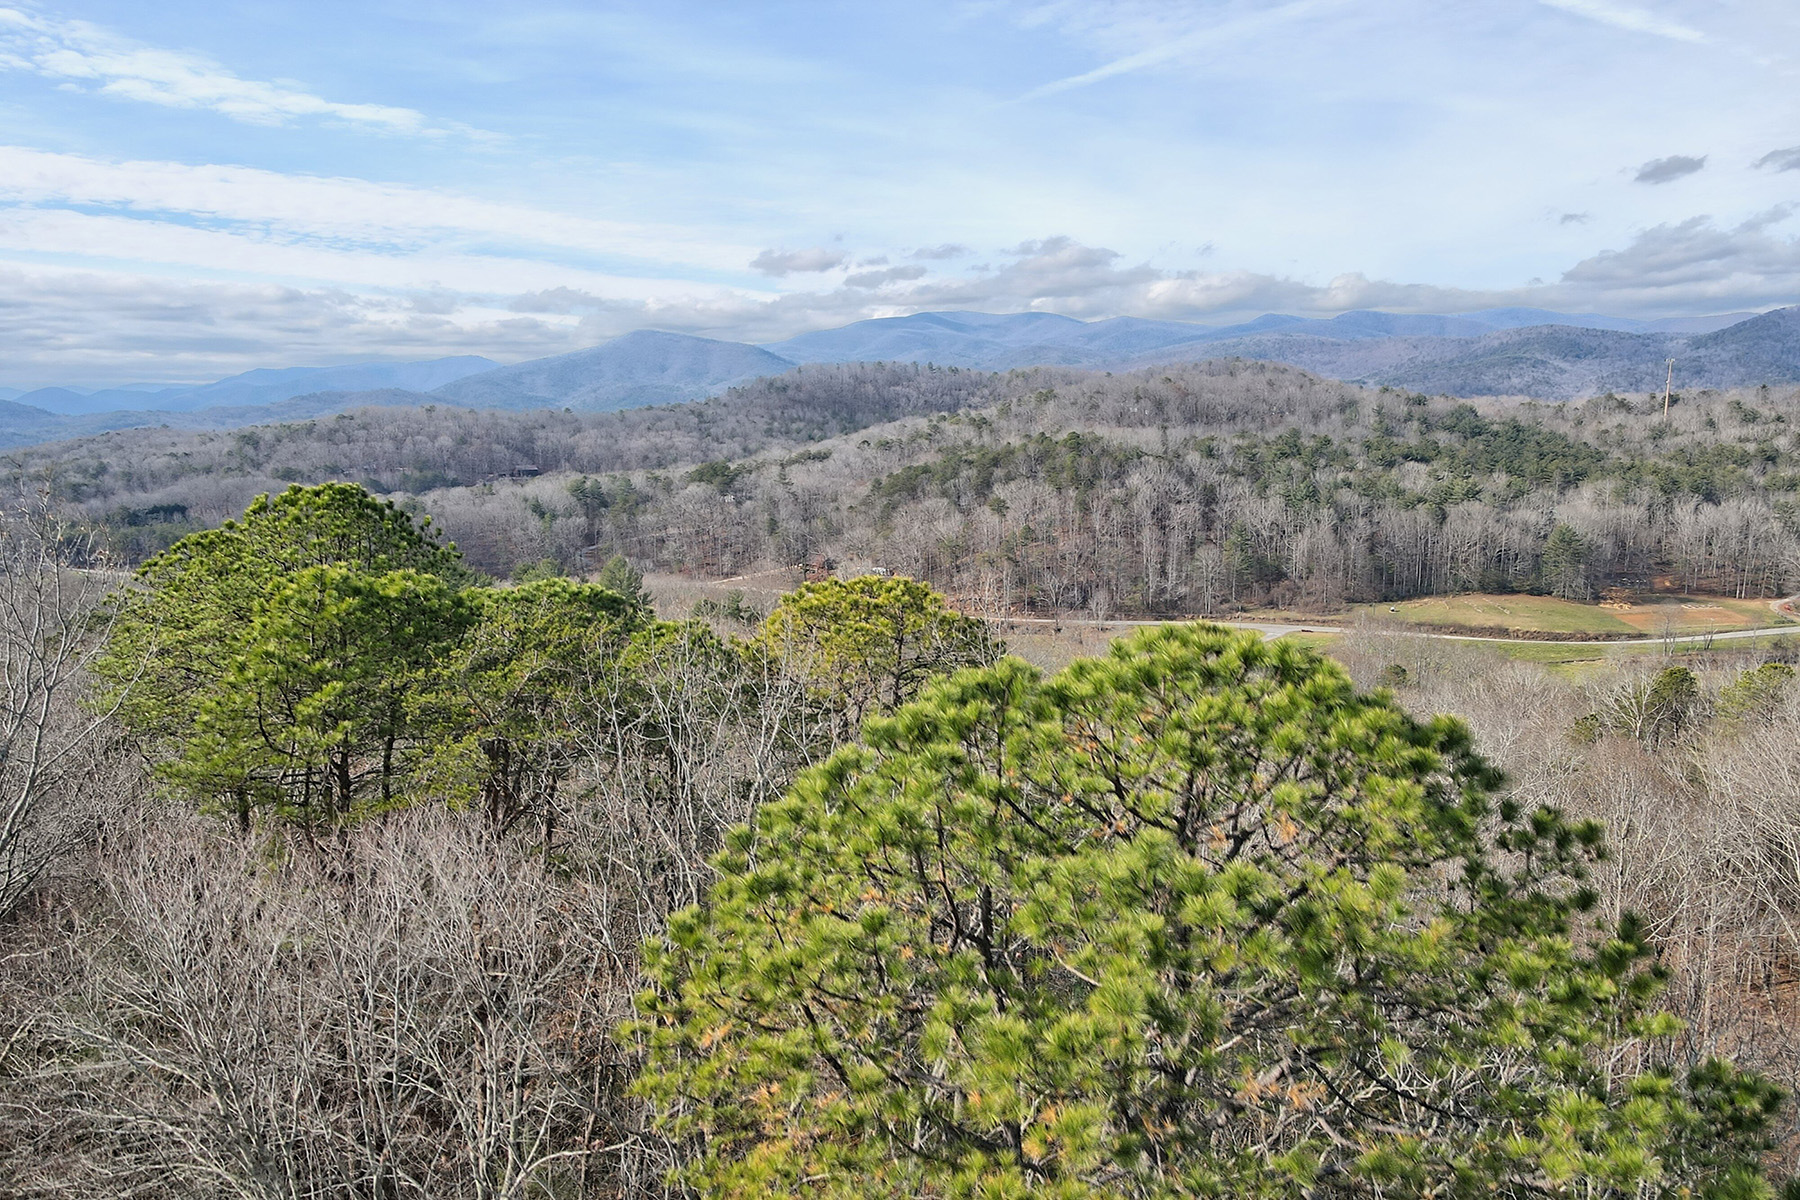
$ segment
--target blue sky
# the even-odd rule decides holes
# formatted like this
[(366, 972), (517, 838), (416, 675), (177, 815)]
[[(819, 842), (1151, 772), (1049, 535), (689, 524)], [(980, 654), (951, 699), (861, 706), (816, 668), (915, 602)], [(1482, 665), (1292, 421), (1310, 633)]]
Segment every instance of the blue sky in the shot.
[(949, 308), (1226, 322), (1270, 310), (1322, 315), (1359, 307), (1445, 312), (1513, 303), (1648, 317), (1762, 309), (1800, 300), (1800, 7), (1789, 0), (989, 0), (835, 3), (248, 2), (0, 2), (0, 383), (202, 380), (252, 367), (477, 353), (509, 361), (577, 348), (643, 326), (760, 342), (870, 316)]

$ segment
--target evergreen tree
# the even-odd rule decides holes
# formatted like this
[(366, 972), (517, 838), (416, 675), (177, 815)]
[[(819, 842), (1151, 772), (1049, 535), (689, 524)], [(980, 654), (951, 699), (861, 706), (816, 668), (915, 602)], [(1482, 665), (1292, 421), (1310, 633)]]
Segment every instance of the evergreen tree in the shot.
[(1674, 666), (1661, 670), (1651, 681), (1646, 698), (1652, 730), (1651, 741), (1672, 735), (1691, 725), (1701, 699), (1698, 679), (1688, 667)]
[(730, 840), (707, 903), (675, 917), (666, 940), (649, 947), (651, 988), (642, 1001), (650, 1061), (641, 1087), (688, 1156), (678, 1180), (701, 1194), (744, 1197), (1580, 1196), (1769, 1196), (1757, 1165), (1778, 1091), (1719, 1062), (1677, 1068), (1657, 1052), (1677, 1023), (1654, 1004), (1660, 979), (1635, 922), (1605, 932), (1586, 923), (1595, 894), (1581, 881), (1600, 849), (1600, 829), (1493, 797), (1498, 780), (1455, 720), (1413, 721), (1384, 694), (1358, 695), (1342, 671), (1303, 648), (1198, 626), (1139, 633), (1047, 680), (1016, 659), (942, 680), (803, 779)]
[(553, 578), (509, 588), (476, 589), (468, 595), (477, 615), (473, 625), (446, 657), (443, 688), (420, 696), (417, 707), (426, 726), (444, 730), (444, 741), (433, 758), (433, 783), (448, 799), (477, 803), (500, 829), (533, 812), (550, 819), (559, 787), (574, 771), (579, 749), (572, 725), (591, 718), (594, 705), (619, 703), (619, 663), (631, 637), (648, 623), (646, 610), (605, 587)]
[(913, 698), (931, 679), (964, 666), (992, 662), (1000, 650), (984, 622), (952, 611), (942, 596), (921, 582), (902, 577), (865, 576), (809, 582), (782, 597), (759, 631), (755, 646), (790, 672), (808, 681), (822, 701), (846, 715), (850, 731), (869, 713), (893, 709)]
[(633, 606), (649, 612), (653, 606), (650, 598), (643, 586), (643, 577), (622, 554), (614, 554), (606, 562), (596, 580), (599, 586), (608, 589), (622, 597)]
[(454, 548), (442, 545), (406, 514), (352, 484), (333, 483), (256, 498), (241, 520), (185, 538), (141, 567), (136, 588), (124, 593), (108, 650), (95, 665), (102, 704), (117, 703), (120, 718), (158, 757), (158, 772), (207, 807), (231, 813), (247, 828), (255, 811), (268, 810), (310, 826), (353, 818), (373, 805), (393, 804), (402, 786), (398, 774), (426, 733), (409, 722), (407, 696), (429, 685), (430, 668), (469, 618), (459, 594), (468, 577)]
[(325, 827), (389, 808), (409, 797), (404, 779), (423, 748), (424, 733), (411, 718), (410, 703), (420, 691), (435, 688), (441, 654), (470, 623), (467, 602), (437, 577), (409, 569), (374, 574), (325, 565), (306, 568), (269, 585), (244, 632), (240, 651), (219, 687), (199, 696), (195, 730), (164, 768), (164, 776), (201, 794), (226, 790), (306, 827)]
[(1552, 530), (1546, 542), (1542, 558), (1542, 575), (1544, 587), (1551, 595), (1572, 600), (1588, 600), (1592, 594), (1587, 575), (1587, 546), (1580, 534), (1570, 526), (1558, 523)]
[(1780, 662), (1767, 662), (1753, 669), (1741, 672), (1737, 679), (1722, 689), (1718, 704), (1719, 717), (1726, 723), (1736, 725), (1769, 719), (1777, 713), (1792, 692), (1796, 672), (1791, 665)]

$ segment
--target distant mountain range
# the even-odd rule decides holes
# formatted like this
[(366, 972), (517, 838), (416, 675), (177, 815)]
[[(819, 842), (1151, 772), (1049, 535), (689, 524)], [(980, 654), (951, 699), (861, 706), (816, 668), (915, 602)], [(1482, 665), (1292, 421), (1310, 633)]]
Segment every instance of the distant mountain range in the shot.
[[(1353, 340), (1285, 329), (1272, 334), (1218, 340), (1207, 344), (1209, 354), (1285, 362), (1333, 378), (1444, 395), (1524, 395), (1560, 401), (1602, 393), (1658, 390), (1665, 384), (1667, 359), (1676, 359), (1674, 379), (1677, 388), (1728, 387), (1800, 383), (1800, 307), (1789, 307), (1698, 333), (1638, 332), (1543, 324), (1499, 330), (1475, 336), (1406, 336)], [(1161, 356), (1149, 355), (1130, 365), (1153, 366)]]
[(792, 370), (797, 362), (756, 346), (656, 331), (637, 331), (589, 349), (469, 375), (436, 389), (436, 394), (453, 403), (474, 408), (524, 409), (566, 406), (581, 411), (605, 411), (696, 399), (751, 379)]
[(119, 411), (194, 412), (220, 407), (268, 404), (315, 392), (390, 389), (427, 392), (470, 375), (495, 370), (499, 364), (480, 356), (459, 356), (414, 363), (379, 363), (307, 368), (257, 369), (210, 384), (191, 386), (136, 385), (92, 391), (52, 387), (22, 393), (11, 389), (0, 391), (0, 398), (60, 415), (92, 415)]
[(218, 428), (318, 417), (362, 406), (443, 403), (472, 408), (610, 410), (698, 399), (809, 363), (905, 361), (987, 370), (1032, 366), (1130, 369), (1209, 358), (1236, 357), (1282, 362), (1347, 381), (1453, 395), (1525, 394), (1558, 401), (1608, 391), (1647, 391), (1662, 386), (1666, 360), (1675, 357), (1678, 388), (1800, 383), (1800, 306), (1758, 315), (1743, 313), (1652, 322), (1515, 307), (1452, 315), (1414, 315), (1359, 311), (1324, 320), (1269, 314), (1248, 323), (1219, 327), (1126, 317), (1087, 322), (1049, 313), (992, 314), (947, 312), (868, 320), (760, 346), (657, 331), (636, 331), (590, 349), (503, 367), (476, 355), (416, 362), (257, 370), (200, 386), (131, 385), (95, 391), (49, 387), (27, 392), (0, 388), (0, 446), (21, 445), (143, 425)]
[[(1240, 353), (1217, 348), (1314, 338), (1334, 343), (1358, 343), (1399, 338), (1466, 341), (1499, 332), (1534, 326), (1556, 326), (1650, 334), (1699, 334), (1725, 328), (1757, 315), (1746, 313), (1659, 322), (1642, 322), (1596, 315), (1566, 315), (1538, 309), (1506, 308), (1453, 316), (1415, 315), (1359, 311), (1324, 320), (1270, 314), (1240, 325), (1217, 327), (1126, 317), (1089, 322), (1047, 313), (1006, 314), (935, 313), (862, 321), (837, 329), (810, 333), (762, 348), (795, 362), (916, 361), (992, 370), (1029, 365), (1107, 367), (1149, 360), (1164, 362), (1196, 356), (1211, 357)], [(1277, 354), (1257, 353), (1246, 357), (1279, 358)]]

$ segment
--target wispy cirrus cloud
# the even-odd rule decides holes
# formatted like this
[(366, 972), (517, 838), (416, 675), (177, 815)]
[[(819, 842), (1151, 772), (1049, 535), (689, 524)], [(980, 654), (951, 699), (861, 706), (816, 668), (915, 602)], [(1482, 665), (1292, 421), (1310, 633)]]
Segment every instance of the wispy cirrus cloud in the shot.
[(1148, 36), (1142, 48), (1110, 60), (1090, 70), (1047, 83), (1029, 91), (1022, 98), (1028, 100), (1040, 98), (1181, 60), (1185, 57), (1266, 32), (1274, 28), (1315, 15), (1323, 10), (1342, 7), (1345, 0), (1292, 0), (1273, 8), (1253, 10), (1240, 16), (1201, 24), (1169, 36), (1161, 16), (1142, 23)]
[(142, 44), (86, 21), (65, 19), (22, 8), (0, 7), (0, 69), (30, 72), (73, 87), (90, 89), (104, 96), (174, 108), (210, 110), (231, 119), (252, 124), (281, 125), (305, 119), (320, 119), (388, 134), (440, 136), (449, 132), (480, 133), (466, 128), (435, 124), (416, 109), (390, 105), (333, 101), (290, 84), (244, 78), (204, 56)]
[[(123, 162), (0, 144), (0, 215), (15, 223), (52, 217), (122, 218), (137, 227), (147, 253), (173, 250), (186, 235), (202, 231), (239, 240), (241, 254), (204, 259), (215, 267), (247, 262), (262, 250), (293, 246), (344, 254), (366, 254), (370, 272), (391, 269), (396, 256), (485, 246), (488, 257), (548, 248), (587, 257), (721, 271), (739, 269), (749, 249), (741, 244), (709, 238), (684, 228), (587, 217), (522, 205), (498, 203), (450, 191), (351, 178), (305, 175), (232, 165), (194, 165), (155, 160)], [(78, 236), (66, 247), (72, 254), (83, 252)], [(59, 247), (43, 242), (36, 248), (47, 253)]]
[(1609, 0), (1540, 0), (1547, 6), (1623, 30), (1684, 42), (1698, 43), (1708, 40), (1705, 33), (1688, 25), (1659, 15), (1646, 9)]

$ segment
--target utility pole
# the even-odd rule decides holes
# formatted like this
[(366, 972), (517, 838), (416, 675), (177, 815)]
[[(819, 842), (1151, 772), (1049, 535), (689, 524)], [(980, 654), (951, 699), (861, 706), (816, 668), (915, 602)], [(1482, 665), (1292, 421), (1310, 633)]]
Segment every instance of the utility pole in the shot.
[(1668, 370), (1665, 385), (1665, 392), (1663, 414), (1664, 422), (1668, 420), (1669, 415), (1672, 378), (1672, 371), (1676, 360), (1670, 357), (1667, 361)]

